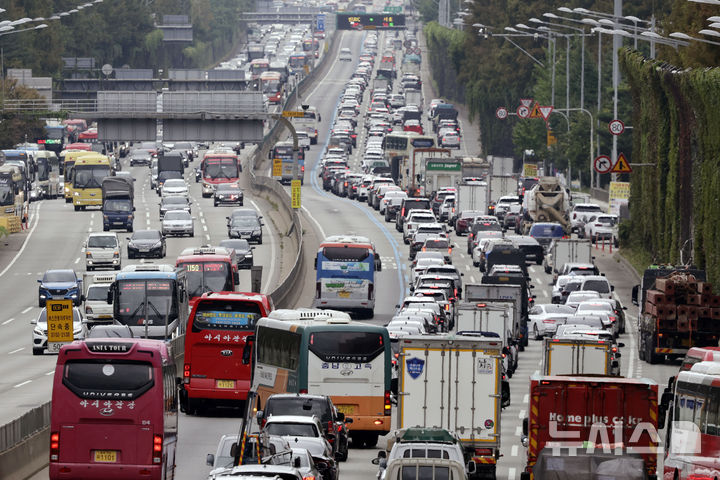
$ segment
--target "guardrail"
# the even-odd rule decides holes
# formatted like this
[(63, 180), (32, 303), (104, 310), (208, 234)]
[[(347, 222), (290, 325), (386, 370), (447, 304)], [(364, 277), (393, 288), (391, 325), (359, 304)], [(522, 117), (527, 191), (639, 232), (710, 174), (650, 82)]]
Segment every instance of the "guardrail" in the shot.
[(47, 402), (27, 412), (20, 417), (7, 424), (0, 426), (0, 478), (5, 480), (24, 479), (35, 473), (48, 463), (49, 447), (49, 431), (51, 403)]

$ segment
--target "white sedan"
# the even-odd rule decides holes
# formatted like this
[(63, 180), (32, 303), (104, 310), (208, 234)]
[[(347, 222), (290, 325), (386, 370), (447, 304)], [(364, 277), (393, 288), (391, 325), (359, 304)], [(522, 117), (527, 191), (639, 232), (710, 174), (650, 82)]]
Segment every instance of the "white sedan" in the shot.
[(586, 238), (590, 239), (593, 243), (603, 240), (612, 241), (614, 246), (618, 247), (618, 216), (610, 214), (602, 214), (590, 216), (584, 226), (585, 239)]
[(528, 329), (534, 339), (539, 340), (546, 336), (551, 336), (555, 334), (558, 325), (566, 323), (567, 318), (571, 316), (575, 313), (575, 308), (570, 306), (554, 304), (536, 304), (530, 310), (528, 315), (529, 321)]

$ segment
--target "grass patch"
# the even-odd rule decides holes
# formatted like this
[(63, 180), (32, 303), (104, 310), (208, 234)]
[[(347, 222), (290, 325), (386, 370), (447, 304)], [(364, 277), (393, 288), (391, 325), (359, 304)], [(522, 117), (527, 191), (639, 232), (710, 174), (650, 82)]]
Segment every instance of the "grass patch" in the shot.
[(642, 277), (642, 273), (647, 269), (647, 267), (653, 263), (653, 259), (650, 253), (645, 250), (645, 249), (634, 246), (632, 247), (623, 247), (619, 252), (630, 264), (633, 267), (640, 277)]

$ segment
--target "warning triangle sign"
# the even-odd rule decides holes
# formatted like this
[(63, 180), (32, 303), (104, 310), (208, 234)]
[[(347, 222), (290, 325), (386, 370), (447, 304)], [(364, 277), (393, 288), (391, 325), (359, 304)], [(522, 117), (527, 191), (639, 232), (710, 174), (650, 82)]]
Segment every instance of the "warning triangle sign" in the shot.
[(541, 118), (542, 116), (540, 112), (538, 103), (535, 103), (529, 116), (529, 118)]
[(549, 116), (553, 109), (553, 106), (541, 106), (537, 108), (539, 108), (540, 114), (545, 121), (547, 122)]
[(616, 162), (610, 172), (613, 173), (631, 173), (632, 169), (628, 161), (622, 152), (620, 153)]

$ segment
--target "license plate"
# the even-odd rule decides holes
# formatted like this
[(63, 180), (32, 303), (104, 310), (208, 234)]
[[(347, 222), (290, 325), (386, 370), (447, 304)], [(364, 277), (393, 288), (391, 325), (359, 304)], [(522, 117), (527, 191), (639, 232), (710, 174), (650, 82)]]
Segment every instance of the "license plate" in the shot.
[(142, 252), (149, 252), (150, 250), (150, 248), (139, 248), (139, 251)]
[(107, 450), (94, 450), (94, 458), (95, 462), (106, 463), (117, 463), (117, 451)]
[(47, 348), (48, 352), (55, 353), (59, 353), (62, 347), (66, 343), (62, 342), (48, 342)]
[(350, 292), (342, 291), (338, 293), (338, 296), (341, 298), (349, 298), (350, 296)]
[(216, 387), (222, 389), (234, 389), (235, 387), (235, 381), (233, 380), (217, 380), (216, 383)]
[(355, 410), (355, 406), (353, 405), (336, 405), (337, 410), (347, 416), (348, 415), (353, 415)]

